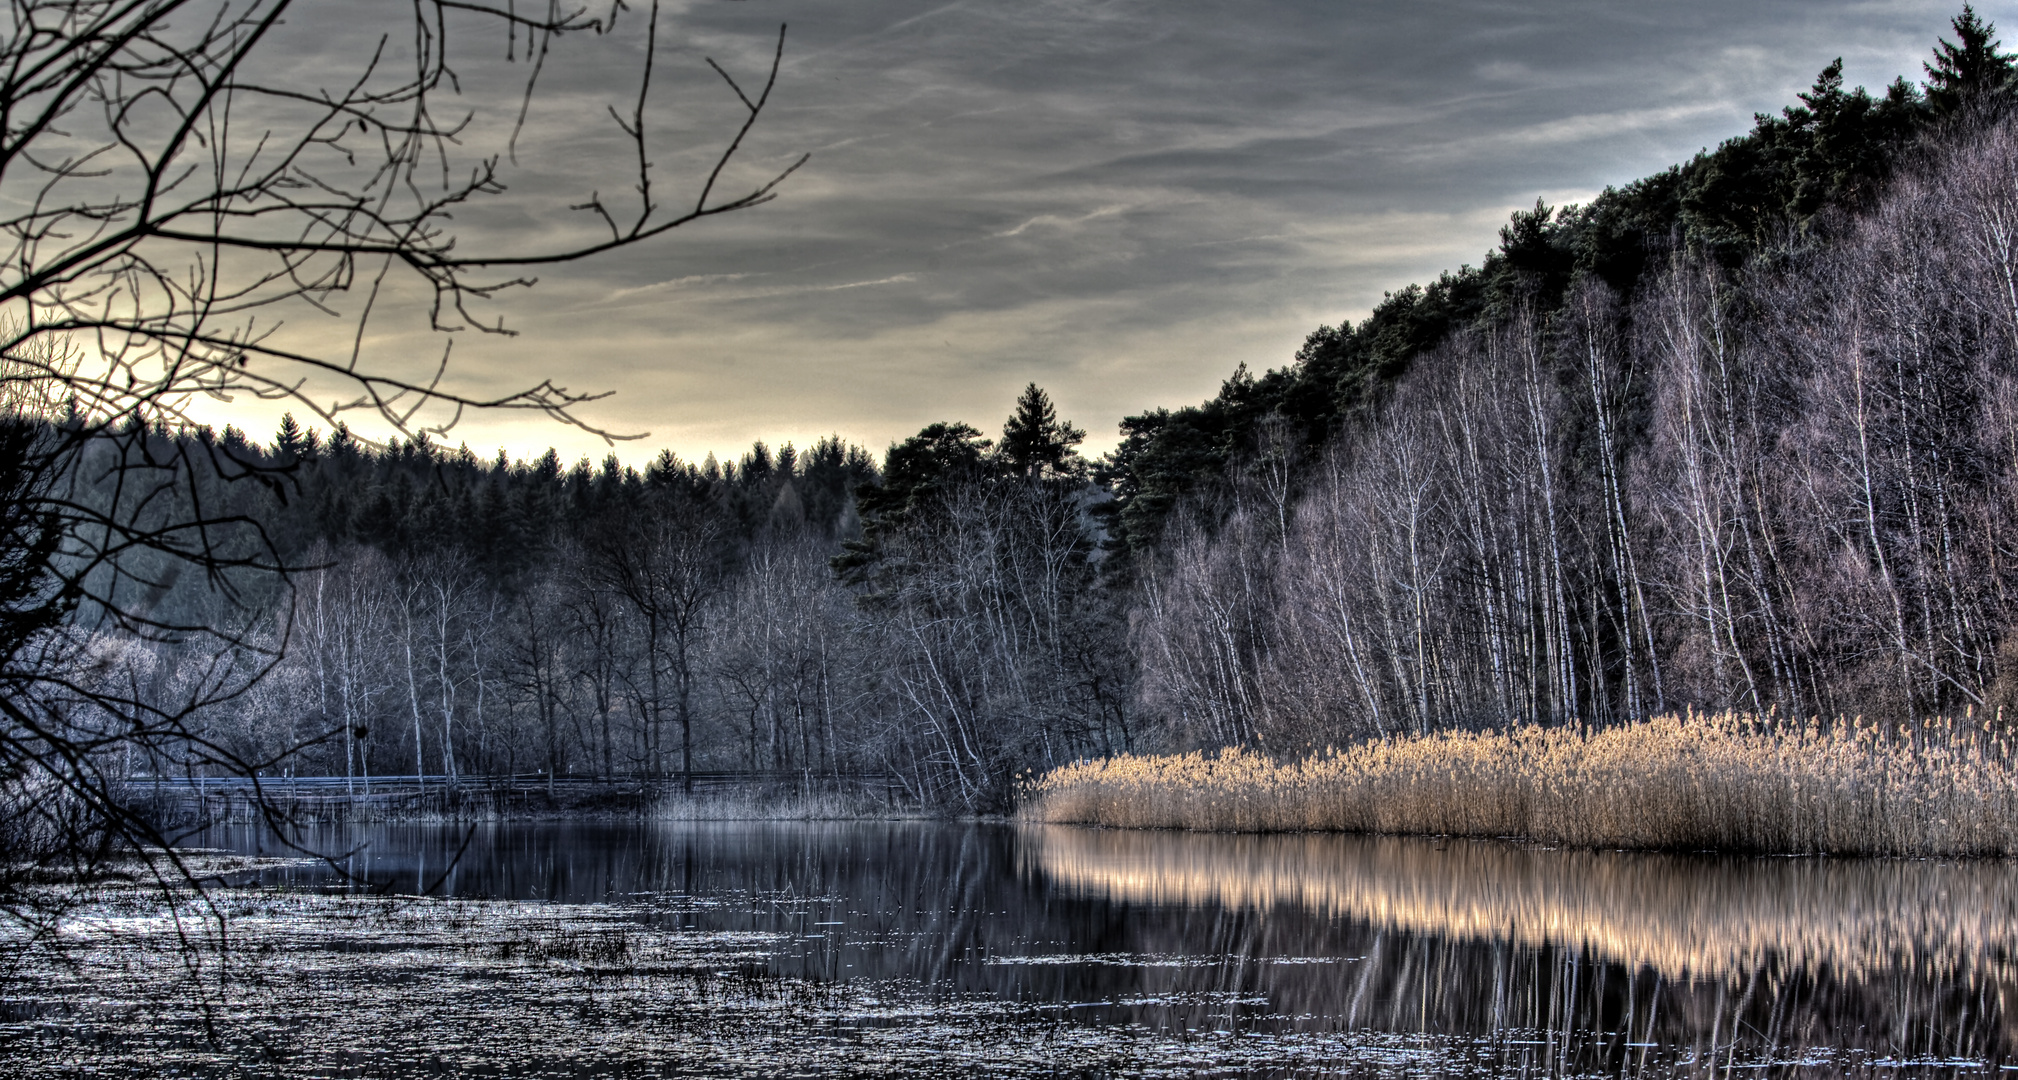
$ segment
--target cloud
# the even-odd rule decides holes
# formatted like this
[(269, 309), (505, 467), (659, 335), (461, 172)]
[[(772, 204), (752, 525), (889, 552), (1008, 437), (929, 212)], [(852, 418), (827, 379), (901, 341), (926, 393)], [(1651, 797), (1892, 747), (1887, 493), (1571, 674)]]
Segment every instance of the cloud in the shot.
[(916, 281), (916, 273), (904, 273), (874, 280), (850, 282), (841, 284), (818, 286), (810, 286), (800, 290), (787, 290), (789, 291), (835, 292), (845, 290)]
[(1510, 151), (1524, 151), (1563, 146), (1628, 135), (1645, 136), (1653, 133), (1677, 130), (1695, 122), (1721, 117), (1732, 111), (1727, 103), (1717, 102), (1659, 108), (1580, 113), (1421, 148), (1425, 159), (1477, 158), (1482, 155)]
[(1042, 214), (1029, 218), (1009, 229), (989, 234), (994, 238), (1005, 238), (1019, 236), (1032, 228), (1042, 226), (1060, 229), (1069, 229), (1092, 220), (1124, 213), (1129, 207), (1117, 204), (1103, 207), (1076, 217), (1066, 217), (1054, 214)]
[(744, 280), (754, 275), (746, 273), (730, 273), (726, 274), (696, 274), (651, 284), (617, 289), (610, 294), (610, 299), (615, 300), (639, 294), (669, 291), (719, 283)]
[[(767, 0), (762, 4), (691, 3), (662, 23), (651, 110), (653, 197), (675, 214), (691, 206), (742, 110), (703, 59), (712, 57), (743, 80), (766, 66), (781, 21), (791, 24), (775, 97), (714, 193), (746, 191), (807, 150), (814, 157), (764, 207), (694, 222), (642, 247), (541, 271), (542, 282), (499, 305), (520, 337), (459, 339), (451, 375), (474, 390), (524, 386), (548, 375), (619, 393), (590, 414), (610, 429), (656, 433), (619, 451), (637, 461), (668, 445), (686, 457), (837, 431), (879, 447), (933, 418), (991, 424), (1025, 381), (1039, 380), (1101, 448), (1121, 415), (1200, 400), (1237, 364), (1279, 366), (1317, 323), (1361, 318), (1383, 292), (1480, 258), (1509, 209), (1636, 179), (1747, 129), (1752, 111), (1777, 111), (1839, 54), (1867, 86), (1914, 74), (1953, 10), (1953, 1), (1701, 0), (1697, 3), (1309, 0), (1036, 0), (1015, 4), (933, 0)], [(626, 32), (556, 42), (503, 196), (459, 210), (460, 250), (521, 250), (546, 237), (585, 235), (599, 223), (571, 207), (598, 191), (613, 208), (633, 190), (635, 156), (606, 113), (630, 108), (643, 36)], [(326, 52), (371, 38), (347, 5), (310, 5), (285, 30), (307, 83), (335, 85), (344, 67)], [(601, 454), (600, 443), (542, 423), (487, 415), (467, 422), (475, 442)], [(439, 357), (442, 341), (423, 327), (373, 332), (387, 357)], [(525, 71), (500, 75), (507, 133)], [(470, 153), (498, 129), (472, 126)]]

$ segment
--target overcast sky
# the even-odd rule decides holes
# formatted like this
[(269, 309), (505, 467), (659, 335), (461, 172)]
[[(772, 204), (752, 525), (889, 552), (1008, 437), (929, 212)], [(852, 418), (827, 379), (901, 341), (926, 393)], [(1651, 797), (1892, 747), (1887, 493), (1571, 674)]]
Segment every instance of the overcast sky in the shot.
[[(672, 202), (692, 199), (700, 162), (728, 136), (736, 105), (703, 58), (758, 82), (779, 23), (790, 23), (779, 87), (732, 180), (743, 185), (805, 151), (813, 156), (771, 205), (686, 227), (641, 248), (553, 269), (502, 307), (519, 338), (457, 343), (456, 370), (468, 388), (498, 387), (552, 375), (574, 388), (616, 391), (586, 415), (613, 430), (650, 435), (619, 450), (637, 462), (668, 446), (689, 459), (836, 433), (877, 450), (932, 421), (958, 418), (994, 434), (1024, 382), (1045, 386), (1098, 452), (1111, 447), (1122, 415), (1204, 400), (1237, 365), (1280, 367), (1315, 326), (1362, 317), (1383, 292), (1481, 258), (1512, 208), (1573, 201), (1664, 167), (1749, 128), (1752, 113), (1784, 106), (1839, 54), (1849, 82), (1878, 89), (1899, 74), (1914, 76), (1960, 3), (1805, 0), (1358, 2), (697, 0), (662, 10), (653, 109), (655, 181)], [(474, 239), (525, 244), (584, 224), (565, 208), (593, 191), (622, 198), (625, 150), (604, 107), (634, 94), (643, 23), (635, 9), (613, 37), (557, 45), (499, 207), (466, 218)], [(476, 417), (454, 433), (478, 450), (602, 455), (600, 442), (545, 423)], [(323, 5), (285, 40), (308, 80), (356, 42), (315, 21), (347, 6)], [(387, 331), (372, 340), (381, 353), (433, 354), (423, 335)], [(1980, 4), (1988, 18), (2018, 27), (2018, 4)], [(465, 85), (479, 107), (487, 84), (476, 74)]]

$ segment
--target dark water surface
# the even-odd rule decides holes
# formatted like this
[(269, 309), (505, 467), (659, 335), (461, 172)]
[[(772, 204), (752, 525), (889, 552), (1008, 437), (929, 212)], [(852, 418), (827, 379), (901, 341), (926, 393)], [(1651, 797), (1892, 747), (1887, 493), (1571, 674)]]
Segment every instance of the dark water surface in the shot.
[[(1509, 843), (1336, 836), (1232, 836), (998, 825), (734, 823), (607, 823), (385, 828), (315, 837), (322, 850), (357, 849), (345, 866), (396, 891), (580, 905), (640, 904), (663, 929), (769, 935), (763, 961), (771, 975), (825, 984), (902, 983), (933, 1001), (1005, 1001), (1074, 1029), (1228, 1041), (1314, 1037), (1391, 1050), (1394, 1070), (1413, 1073), (1411, 1047), (1463, 1045), (1486, 1072), (1555, 1074), (1994, 1075), (2018, 1071), (2018, 864), (2008, 861), (1768, 859), (1553, 850)], [(267, 884), (334, 886), (329, 869), (293, 867), (267, 872)], [(212, 834), (208, 843), (247, 853), (262, 847), (250, 832)]]

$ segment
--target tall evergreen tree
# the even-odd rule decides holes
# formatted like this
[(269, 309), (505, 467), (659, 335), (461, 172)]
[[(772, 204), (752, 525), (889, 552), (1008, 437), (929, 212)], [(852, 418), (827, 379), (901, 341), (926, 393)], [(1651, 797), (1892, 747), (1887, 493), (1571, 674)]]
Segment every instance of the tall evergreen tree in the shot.
[(283, 463), (292, 462), (301, 456), (305, 446), (302, 430), (290, 411), (282, 415), (275, 439), (275, 456)]
[(2007, 95), (2014, 85), (2014, 57), (1998, 51), (1994, 25), (1980, 18), (1969, 4), (1965, 4), (1961, 14), (1950, 21), (1957, 40), (1940, 39), (1936, 45), (1934, 62), (1924, 65), (1928, 77), (1926, 96), (1929, 104), (1938, 115), (1952, 115), (1975, 101), (1993, 94)]
[(1046, 470), (1060, 474), (1069, 472), (1076, 457), (1073, 448), (1084, 440), (1084, 431), (1058, 419), (1055, 408), (1047, 393), (1033, 382), (1028, 384), (1017, 400), (1015, 411), (1005, 424), (999, 452), (1011, 471), (1026, 477), (1041, 475)]

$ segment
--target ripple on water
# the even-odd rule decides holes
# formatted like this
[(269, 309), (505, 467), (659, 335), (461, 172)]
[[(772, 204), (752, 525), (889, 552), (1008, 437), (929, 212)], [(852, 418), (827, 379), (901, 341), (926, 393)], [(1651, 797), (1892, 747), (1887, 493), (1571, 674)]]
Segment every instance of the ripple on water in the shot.
[(1054, 1075), (1066, 1069), (1117, 1075), (1672, 1075), (1707, 1068), (1758, 1075), (1957, 1075), (1994, 1071), (2012, 1060), (2018, 890), (2010, 863), (1733, 859), (1552, 851), (1516, 845), (1342, 837), (1231, 837), (944, 825), (739, 825), (498, 826), (473, 837), (467, 862), (443, 873), (462, 832), (371, 837), (360, 870), (394, 889), (440, 878), (451, 897), (431, 900), (331, 889), (326, 867), (282, 860), (242, 862), (243, 889), (217, 893), (231, 948), (185, 954), (182, 936), (212, 932), (198, 909), (169, 912), (144, 895), (110, 896), (42, 945), (0, 942), (14, 973), (0, 999), (0, 1073), (34, 1074), (316, 1076), (526, 1075)]

